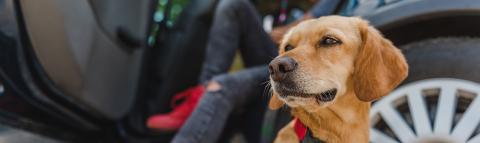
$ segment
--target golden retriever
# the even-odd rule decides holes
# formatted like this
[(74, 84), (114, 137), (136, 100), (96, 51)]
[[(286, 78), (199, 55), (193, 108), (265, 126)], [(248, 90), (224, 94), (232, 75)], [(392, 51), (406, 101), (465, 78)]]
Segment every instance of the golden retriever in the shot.
[[(313, 137), (326, 142), (341, 143), (369, 143), (369, 118), (370, 102), (380, 98), (387, 94), (406, 78), (408, 69), (405, 58), (397, 48), (364, 20), (355, 17), (327, 16), (316, 19), (305, 21), (294, 27), (284, 36), (279, 49), (279, 55), (269, 64), (270, 80), (273, 92), (269, 105), (270, 109), (277, 109), (285, 104), (292, 108), (291, 114), (311, 131)], [(294, 130), (294, 122), (291, 122), (279, 132), (274, 142), (291, 143), (300, 141)]]

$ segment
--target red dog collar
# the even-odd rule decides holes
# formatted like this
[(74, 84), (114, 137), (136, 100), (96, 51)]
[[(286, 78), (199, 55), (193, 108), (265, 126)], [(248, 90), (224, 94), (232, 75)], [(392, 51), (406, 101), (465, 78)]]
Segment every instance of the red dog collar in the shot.
[(301, 143), (325, 143), (325, 141), (323, 141), (314, 137), (312, 132), (297, 118), (295, 118), (294, 121), (294, 128), (295, 132)]
[(296, 134), (300, 141), (302, 141), (304, 139), (307, 132), (307, 129), (305, 125), (297, 118), (295, 118), (294, 121), (294, 129)]

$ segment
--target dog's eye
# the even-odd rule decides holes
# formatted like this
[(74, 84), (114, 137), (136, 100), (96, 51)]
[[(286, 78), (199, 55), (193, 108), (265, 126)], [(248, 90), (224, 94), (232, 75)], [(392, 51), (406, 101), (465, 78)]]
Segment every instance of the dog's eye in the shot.
[(286, 52), (292, 50), (294, 47), (289, 44), (285, 46), (284, 51)]
[(341, 44), (341, 41), (336, 39), (332, 37), (325, 37), (325, 39), (324, 37), (320, 43), (321, 46), (328, 46), (332, 45)]

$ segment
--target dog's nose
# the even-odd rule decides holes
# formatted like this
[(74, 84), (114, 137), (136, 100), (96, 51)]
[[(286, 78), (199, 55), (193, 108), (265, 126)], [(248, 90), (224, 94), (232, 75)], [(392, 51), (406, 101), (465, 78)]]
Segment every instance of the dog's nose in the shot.
[(269, 67), (269, 71), (270, 75), (274, 81), (280, 81), (284, 79), (286, 74), (293, 71), (297, 68), (297, 62), (293, 59), (289, 57), (278, 57), (280, 58), (276, 58), (270, 62)]

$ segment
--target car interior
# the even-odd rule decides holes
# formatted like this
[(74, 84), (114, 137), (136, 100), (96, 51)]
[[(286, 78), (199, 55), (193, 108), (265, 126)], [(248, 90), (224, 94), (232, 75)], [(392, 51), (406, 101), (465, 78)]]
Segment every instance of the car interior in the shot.
[[(43, 1), (27, 0), (22, 0), (19, 2), (26, 33), (26, 38), (30, 44), (30, 48), (26, 49), (27, 56), (31, 56), (33, 66), (28, 69), (37, 77), (39, 86), (48, 93), (56, 93), (46, 95), (51, 104), (59, 104), (67, 109), (65, 113), (91, 126), (85, 130), (98, 130), (103, 125), (122, 128), (130, 134), (135, 134), (141, 136), (152, 134), (161, 138), (157, 133), (153, 133), (145, 127), (145, 120), (149, 115), (170, 110), (169, 102), (174, 93), (196, 84), (201, 67), (208, 33), (216, 0), (205, 0), (176, 1), (183, 4), (185, 10), (174, 15), (174, 1), (158, 0), (163, 9), (162, 16), (164, 20), (154, 21), (154, 13), (159, 7), (155, 1), (105, 0), (100, 1), (90, 0), (74, 1), (52, 0)], [(35, 95), (31, 98), (42, 99), (43, 95)]]

